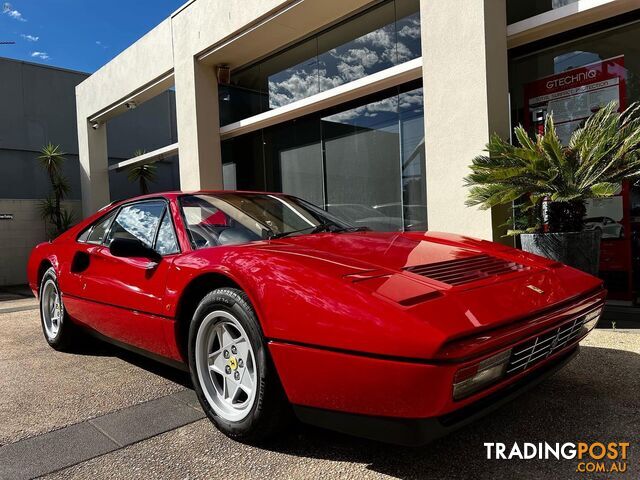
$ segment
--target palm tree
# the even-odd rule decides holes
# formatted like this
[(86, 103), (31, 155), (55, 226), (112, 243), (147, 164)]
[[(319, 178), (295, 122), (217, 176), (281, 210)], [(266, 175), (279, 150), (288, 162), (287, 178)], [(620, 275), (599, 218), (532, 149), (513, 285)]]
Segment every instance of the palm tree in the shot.
[(54, 145), (48, 142), (41, 150), (38, 160), (47, 173), (52, 187), (53, 201), (49, 202), (46, 210), (43, 206), (43, 216), (48, 211), (48, 216), (54, 223), (58, 233), (63, 232), (63, 214), (61, 210), (61, 202), (69, 192), (70, 188), (68, 183), (62, 175), (62, 168), (65, 158), (65, 153), (61, 150), (59, 145)]
[(619, 114), (617, 103), (611, 102), (588, 119), (584, 125), (573, 133), (567, 146), (562, 145), (557, 134), (552, 115), (547, 116), (544, 133), (531, 138), (521, 125), (514, 129), (519, 146), (512, 145), (494, 133), (486, 147), (488, 154), (475, 157), (470, 168), (472, 172), (465, 179), (465, 185), (471, 187), (466, 204), (470, 206), (478, 205), (484, 210), (498, 205), (511, 204), (515, 201), (524, 201), (525, 205), (523, 210), (530, 213), (525, 231), (535, 232), (540, 230), (539, 220), (543, 202), (547, 204), (549, 232), (582, 231), (586, 199), (608, 197), (619, 192), (623, 180), (640, 178), (640, 104), (634, 104)]
[[(149, 192), (148, 183), (155, 183), (157, 166), (153, 164), (140, 164), (129, 168), (127, 176), (130, 182), (139, 182), (140, 190), (142, 194), (148, 194)], [(133, 158), (143, 155), (146, 151), (139, 149), (134, 152)]]

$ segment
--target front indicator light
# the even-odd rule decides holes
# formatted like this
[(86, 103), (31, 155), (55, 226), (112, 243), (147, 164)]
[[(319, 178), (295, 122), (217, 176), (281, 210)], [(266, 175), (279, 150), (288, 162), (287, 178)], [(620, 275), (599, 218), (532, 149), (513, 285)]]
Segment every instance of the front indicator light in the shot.
[(585, 317), (584, 324), (583, 324), (587, 331), (591, 331), (596, 325), (601, 315), (603, 309), (602, 307), (589, 313)]
[(511, 349), (509, 349), (486, 359), (474, 365), (465, 367), (457, 371), (454, 377), (453, 390), (453, 396), (454, 400), (459, 400), (469, 396), (474, 393), (499, 380), (505, 375), (506, 370), (511, 354)]

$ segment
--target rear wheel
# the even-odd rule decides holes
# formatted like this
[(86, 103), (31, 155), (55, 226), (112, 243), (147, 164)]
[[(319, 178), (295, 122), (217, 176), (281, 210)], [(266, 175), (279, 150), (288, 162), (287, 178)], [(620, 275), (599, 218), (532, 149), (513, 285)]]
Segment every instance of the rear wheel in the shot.
[(194, 387), (203, 409), (209, 418), (223, 433), (232, 438), (250, 443), (257, 443), (278, 433), (290, 421), (289, 409), (276, 372), (270, 360), (257, 318), (244, 292), (230, 288), (220, 288), (211, 292), (200, 302), (190, 326), (189, 337), (189, 364)]
[(68, 318), (64, 306), (61, 293), (60, 292), (55, 271), (52, 266), (45, 273), (41, 281), (39, 294), (40, 302), (40, 312), (42, 327), (45, 338), (50, 346), (57, 350), (65, 351), (69, 349), (72, 345), (75, 332), (74, 326)]

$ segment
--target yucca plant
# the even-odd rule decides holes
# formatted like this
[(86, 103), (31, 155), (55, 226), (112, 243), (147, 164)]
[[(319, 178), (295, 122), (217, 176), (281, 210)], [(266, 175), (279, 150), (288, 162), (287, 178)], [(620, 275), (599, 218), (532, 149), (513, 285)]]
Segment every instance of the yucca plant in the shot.
[(540, 232), (542, 203), (546, 201), (548, 232), (564, 232), (581, 231), (586, 210), (585, 203), (588, 199), (608, 197), (619, 192), (623, 181), (640, 178), (640, 105), (636, 103), (619, 114), (617, 103), (612, 102), (598, 111), (573, 133), (567, 146), (562, 145), (557, 134), (552, 115), (548, 115), (545, 122), (544, 133), (531, 138), (522, 126), (515, 127), (514, 133), (519, 145), (513, 145), (494, 134), (485, 148), (488, 155), (481, 155), (472, 160), (471, 172), (465, 179), (465, 183), (470, 189), (466, 205), (488, 209), (495, 206), (519, 202), (522, 206), (521, 212), (527, 220), (521, 231), (511, 230), (510, 234), (526, 232)]
[[(148, 184), (155, 182), (157, 166), (153, 164), (140, 164), (129, 168), (127, 173), (128, 179), (133, 183), (138, 182), (142, 194), (149, 194), (149, 188)], [(140, 156), (147, 152), (143, 150), (139, 149), (134, 152), (133, 158), (134, 157)]]
[(43, 201), (41, 205), (41, 217), (47, 222), (53, 225), (50, 234), (55, 237), (69, 228), (72, 222), (72, 215), (61, 207), (62, 201), (66, 198), (70, 191), (70, 186), (67, 180), (62, 174), (62, 170), (65, 159), (65, 152), (62, 151), (59, 145), (54, 145), (48, 142), (41, 150), (38, 160), (41, 165), (47, 173), (51, 186), (51, 196)]

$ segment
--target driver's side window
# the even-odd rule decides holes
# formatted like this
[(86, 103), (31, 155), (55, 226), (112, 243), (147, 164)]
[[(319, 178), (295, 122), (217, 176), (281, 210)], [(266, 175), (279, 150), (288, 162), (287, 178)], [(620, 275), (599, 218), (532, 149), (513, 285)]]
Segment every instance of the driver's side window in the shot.
[(117, 215), (103, 244), (108, 247), (114, 239), (118, 238), (137, 239), (150, 248), (154, 246), (155, 235), (166, 205), (164, 201), (149, 201), (124, 206)]

